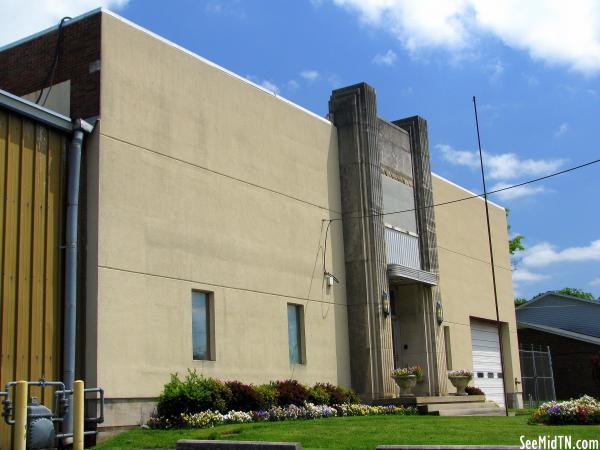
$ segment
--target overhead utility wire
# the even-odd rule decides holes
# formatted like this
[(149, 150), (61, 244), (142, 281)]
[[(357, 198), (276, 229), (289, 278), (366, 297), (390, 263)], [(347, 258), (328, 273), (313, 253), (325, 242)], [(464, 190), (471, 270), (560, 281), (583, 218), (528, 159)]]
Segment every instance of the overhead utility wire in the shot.
[[(516, 188), (563, 174), (592, 165), (600, 162), (600, 159), (597, 159), (544, 176), (513, 185), (487, 192), (488, 195)], [(476, 198), (484, 197), (484, 194), (472, 194), (474, 195), (453, 200), (415, 208), (390, 212), (377, 213), (369, 215), (357, 216), (351, 216), (350, 219), (355, 219), (391, 215), (415, 211), (423, 209), (446, 205), (460, 202)], [(325, 273), (326, 264), (327, 240), (328, 234), (331, 223), (335, 221), (341, 221), (343, 218), (335, 218), (331, 219), (323, 219), (323, 222), (328, 222), (325, 235), (325, 242), (323, 256), (323, 269)]]
[[(495, 194), (504, 191), (516, 188), (567, 173), (579, 169), (595, 164), (600, 162), (600, 159), (597, 159), (544, 176), (533, 179), (520, 183), (497, 189), (487, 192), (487, 195)], [(449, 201), (403, 210), (388, 212), (376, 213), (368, 215), (356, 216), (348, 217), (356, 219), (391, 215), (409, 212), (456, 203), (476, 198), (483, 198), (485, 194), (473, 194), (473, 195)], [(331, 222), (336, 221), (341, 221), (343, 218), (335, 218), (331, 219), (324, 219)]]

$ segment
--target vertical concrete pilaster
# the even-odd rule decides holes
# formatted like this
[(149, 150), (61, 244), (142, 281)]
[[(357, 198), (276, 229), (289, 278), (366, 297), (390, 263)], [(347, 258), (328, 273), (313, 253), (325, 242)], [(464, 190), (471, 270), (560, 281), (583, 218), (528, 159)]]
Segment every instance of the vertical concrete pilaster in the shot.
[(380, 154), (378, 147), (378, 125), (375, 90), (370, 86), (363, 83), (333, 91), (329, 105), (330, 114), (338, 132), (338, 138), (346, 275), (352, 386), (366, 399), (394, 396), (395, 387), (390, 375), (393, 365), (393, 357), (390, 319), (382, 314), (382, 297), (388, 294), (388, 288), (384, 230), (382, 217), (383, 207)]
[[(419, 231), (421, 251), (422, 270), (438, 275), (439, 272), (434, 207), (425, 207), (434, 204), (428, 136), (427, 122), (423, 117), (414, 116), (392, 122), (407, 131), (410, 137), (413, 168), (415, 203), (417, 207), (416, 214)], [(445, 353), (442, 329), (438, 326), (436, 318), (436, 304), (442, 303), (439, 287), (426, 288), (431, 292), (424, 296), (426, 320), (426, 332), (428, 336), (428, 344), (429, 362), (427, 370), (428, 374), (430, 395), (438, 395), (447, 393), (447, 377), (445, 363)]]

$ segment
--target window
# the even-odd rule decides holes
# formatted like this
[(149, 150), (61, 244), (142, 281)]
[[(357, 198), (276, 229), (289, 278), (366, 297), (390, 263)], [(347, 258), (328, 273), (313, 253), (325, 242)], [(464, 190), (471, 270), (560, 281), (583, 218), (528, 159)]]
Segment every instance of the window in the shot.
[(452, 357), (450, 341), (450, 327), (448, 326), (444, 326), (443, 331), (444, 335), (445, 347), (446, 361), (446, 365), (448, 370), (452, 370)]
[(305, 362), (304, 352), (303, 331), (304, 325), (303, 308), (301, 305), (291, 304), (287, 304), (288, 326), (289, 354), (290, 363), (295, 364), (304, 364)]
[(213, 359), (213, 353), (211, 348), (212, 344), (212, 312), (210, 295), (204, 292), (192, 291), (192, 326), (193, 360), (209, 360)]
[[(382, 188), (383, 210), (386, 211), (412, 210), (415, 206), (414, 199), (414, 191), (412, 187), (383, 174), (382, 175)], [(416, 218), (416, 213), (414, 211), (402, 214), (389, 215), (384, 218), (386, 222), (393, 226), (409, 232), (418, 233)]]

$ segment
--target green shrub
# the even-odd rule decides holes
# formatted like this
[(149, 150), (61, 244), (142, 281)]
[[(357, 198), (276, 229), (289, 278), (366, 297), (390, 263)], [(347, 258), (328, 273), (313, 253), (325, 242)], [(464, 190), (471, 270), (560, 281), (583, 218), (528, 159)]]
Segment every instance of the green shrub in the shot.
[(309, 393), (306, 387), (296, 380), (290, 380), (277, 381), (275, 383), (278, 393), (278, 402), (279, 406), (296, 405), (303, 405), (309, 398)]
[(171, 379), (164, 387), (157, 404), (157, 413), (159, 417), (174, 421), (178, 421), (182, 413), (193, 414), (210, 409), (222, 412), (226, 412), (232, 395), (231, 390), (223, 383), (217, 380), (203, 377), (192, 370), (189, 370), (184, 380), (181, 380), (177, 374), (172, 374)]
[(330, 394), (323, 386), (319, 384), (315, 384), (312, 388), (309, 389), (309, 401), (316, 405), (330, 405)]
[(254, 386), (245, 384), (238, 381), (226, 382), (226, 386), (230, 389), (232, 394), (231, 399), (228, 405), (228, 410), (241, 411), (256, 411), (264, 408), (265, 401), (262, 393), (257, 390)]
[(257, 392), (262, 395), (263, 400), (263, 404), (260, 409), (266, 410), (270, 408), (274, 407), (278, 405), (278, 390), (276, 385), (272, 383), (264, 384), (256, 387)]
[(360, 399), (356, 393), (352, 389), (348, 389), (343, 387), (334, 385), (329, 383), (318, 383), (314, 386), (326, 391), (329, 395), (329, 405), (344, 404), (355, 404), (360, 403)]
[(344, 392), (345, 399), (344, 403), (349, 404), (359, 404), (361, 401), (359, 395), (353, 390), (354, 389), (341, 387), (343, 394)]
[(465, 388), (465, 392), (469, 395), (485, 395), (485, 393), (480, 389), (476, 387), (472, 386), (468, 386)]

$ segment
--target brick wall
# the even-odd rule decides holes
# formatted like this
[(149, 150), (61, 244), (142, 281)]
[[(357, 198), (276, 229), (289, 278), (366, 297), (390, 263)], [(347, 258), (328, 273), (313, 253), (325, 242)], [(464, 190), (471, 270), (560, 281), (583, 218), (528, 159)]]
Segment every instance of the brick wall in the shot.
[(556, 395), (557, 399), (577, 398), (584, 394), (600, 397), (600, 387), (594, 380), (592, 367), (590, 360), (593, 355), (600, 350), (600, 346), (552, 334), (529, 329), (518, 329), (519, 344), (526, 348), (532, 344), (550, 347), (554, 373)]
[[(53, 83), (56, 84), (67, 80), (71, 80), (71, 96), (70, 105), (71, 117), (75, 118), (99, 115), (100, 109), (100, 71), (96, 70), (90, 73), (90, 64), (100, 59), (101, 12), (63, 27), (63, 35), (59, 61)], [(0, 88), (16, 95), (21, 96), (43, 88), (53, 62), (57, 37), (57, 30), (55, 30), (11, 48), (0, 52)]]

